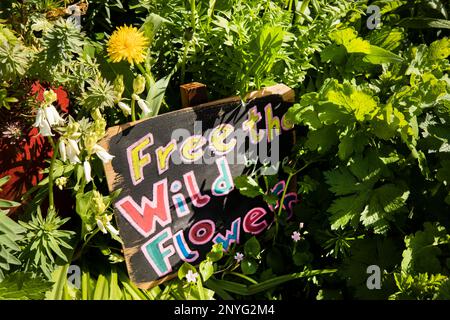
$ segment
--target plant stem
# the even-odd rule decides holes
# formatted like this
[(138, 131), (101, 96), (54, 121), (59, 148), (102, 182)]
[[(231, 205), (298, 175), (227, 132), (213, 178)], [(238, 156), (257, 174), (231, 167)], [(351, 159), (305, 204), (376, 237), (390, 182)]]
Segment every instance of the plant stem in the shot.
[(187, 56), (188, 49), (190, 45), (190, 43), (189, 41), (185, 41), (184, 51), (183, 54), (183, 58), (181, 64), (181, 75), (180, 80), (181, 84), (183, 84), (185, 80), (185, 68), (186, 64)]
[(49, 193), (49, 209), (54, 209), (54, 196), (53, 189), (54, 183), (53, 176), (54, 166), (57, 155), (58, 150), (57, 149), (54, 141), (52, 137), (50, 136), (49, 135), (48, 139), (51, 145), (52, 145), (53, 153), (49, 170), (49, 181), (48, 185)]
[(144, 77), (145, 77), (146, 81), (146, 89), (149, 90), (151, 85), (152, 79), (151, 75), (145, 70), (141, 64), (136, 64), (136, 65)]
[(131, 118), (133, 122), (136, 121), (136, 115), (135, 108), (136, 100), (133, 98), (132, 97), (131, 104)]
[[(306, 163), (303, 167), (295, 171), (290, 172), (290, 173), (286, 181), (285, 187), (283, 191), (282, 197), (281, 197), (277, 214), (274, 215), (275, 227), (275, 232), (276, 230), (273, 240), (273, 245), (274, 243), (275, 245), (277, 233), (278, 235), (279, 225), (278, 218), (281, 214), (283, 207), (284, 200), (290, 183), (292, 178), (299, 173), (308, 167), (308, 166), (317, 161), (311, 161)], [(297, 160), (296, 159), (294, 166), (294, 168), (297, 162)]]
[(195, 0), (190, 0), (191, 14), (191, 24), (192, 32), (195, 33), (196, 21), (195, 16), (196, 18), (196, 5)]

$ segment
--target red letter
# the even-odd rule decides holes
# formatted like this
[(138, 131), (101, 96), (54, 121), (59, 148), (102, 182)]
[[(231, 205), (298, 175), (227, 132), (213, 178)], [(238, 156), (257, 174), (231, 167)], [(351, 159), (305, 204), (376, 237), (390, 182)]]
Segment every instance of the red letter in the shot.
[(200, 191), (195, 178), (193, 170), (183, 175), (187, 190), (192, 201), (192, 204), (197, 207), (202, 207), (206, 205), (210, 200), (210, 197), (207, 195), (201, 195)]
[(194, 244), (198, 245), (202, 245), (210, 241), (214, 234), (215, 230), (215, 225), (213, 221), (211, 220), (200, 220), (192, 226), (189, 232), (189, 240)]
[(245, 232), (256, 235), (260, 233), (265, 229), (266, 229), (268, 225), (267, 221), (264, 220), (260, 222), (257, 222), (266, 215), (266, 210), (260, 207), (258, 207), (249, 211), (246, 215), (243, 222), (243, 228)]
[(146, 237), (155, 232), (156, 227), (155, 220), (163, 227), (167, 225), (171, 222), (171, 218), (168, 198), (167, 179), (164, 179), (154, 184), (153, 189), (153, 199), (151, 202), (146, 196), (142, 197), (141, 206), (140, 206), (129, 196), (127, 196), (116, 203), (115, 206), (119, 211), (137, 231), (141, 233), (145, 237)]

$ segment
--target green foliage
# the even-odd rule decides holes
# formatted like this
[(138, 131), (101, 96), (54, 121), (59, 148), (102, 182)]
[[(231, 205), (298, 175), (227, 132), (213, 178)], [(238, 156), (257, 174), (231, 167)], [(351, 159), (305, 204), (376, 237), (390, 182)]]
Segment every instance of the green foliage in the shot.
[(106, 107), (113, 107), (114, 103), (115, 96), (113, 90), (113, 86), (106, 80), (101, 78), (97, 78), (94, 80), (89, 80), (88, 82), (89, 86), (87, 90), (83, 92), (80, 100), (80, 104), (90, 111), (94, 110), (98, 108), (102, 109)]
[(0, 300), (39, 300), (44, 298), (45, 292), (51, 288), (52, 283), (46, 279), (42, 277), (36, 277), (31, 273), (16, 272), (10, 274), (6, 277), (0, 282)]
[[(61, 161), (58, 148), (53, 148), (54, 159), (42, 171), (45, 177), (22, 198), (30, 201), (19, 224), (6, 216), (6, 211), (19, 203), (0, 199), (0, 288), (0, 298), (11, 299), (131, 299), (242, 299), (249, 296), (258, 299), (450, 299), (449, 211), (450, 207), (450, 102), (448, 17), (450, 8), (446, 1), (365, 1), (314, 0), (302, 1), (182, 0), (90, 1), (80, 29), (66, 21), (65, 6), (76, 1), (40, 0), (22, 1), (2, 0), (0, 7), (0, 107), (4, 107), (1, 119), (21, 120), (24, 129), (31, 126), (39, 103), (30, 94), (31, 84), (38, 80), (41, 86), (61, 87), (68, 93), (70, 115), (64, 115), (67, 125), (54, 132), (52, 143), (71, 140), (80, 151), (75, 159)], [(198, 265), (182, 264), (177, 277), (149, 290), (138, 289), (127, 275), (118, 237), (112, 224), (111, 204), (119, 192), (108, 195), (103, 169), (94, 149), (108, 127), (128, 122), (126, 104), (132, 108), (132, 82), (138, 74), (144, 75), (147, 92), (141, 94), (152, 116), (179, 106), (179, 84), (197, 80), (208, 85), (211, 99), (240, 94), (278, 82), (290, 85), (296, 92), (296, 104), (288, 111), (288, 119), (297, 125), (292, 157), (283, 162), (278, 175), (262, 176), (258, 170), (235, 179), (235, 186), (246, 197), (263, 199), (273, 211), (274, 220), (266, 232), (256, 237), (245, 235), (226, 252), (217, 244)], [(105, 45), (114, 28), (125, 24), (137, 26), (149, 40), (148, 56), (143, 64), (133, 66), (109, 61)], [(291, 219), (282, 204), (286, 194), (276, 195), (269, 191), (282, 178), (290, 189), (296, 186), (300, 201), (294, 207)], [(50, 198), (56, 197), (56, 187), (73, 196), (72, 209), (57, 213)], [(368, 30), (366, 9), (370, 3), (381, 8), (381, 23), (373, 30)], [(367, 267), (374, 265), (381, 268), (381, 290), (369, 290)], [(69, 265), (80, 265), (82, 286), (76, 287), (68, 279)], [(47, 206), (47, 197), (50, 208), (44, 218), (39, 208)], [(61, 213), (73, 215), (70, 226)], [(124, 80), (122, 86), (112, 84), (119, 76)], [(92, 180), (87, 178), (86, 164), (90, 164)]]
[(428, 272), (437, 274), (442, 272), (441, 263), (439, 257), (442, 253), (440, 247), (450, 244), (450, 236), (446, 231), (445, 227), (440, 226), (438, 223), (434, 223), (426, 222), (424, 225), (424, 231), (418, 231), (413, 235), (405, 236), (405, 244), (406, 248), (403, 252), (403, 258), (401, 266), (403, 271), (408, 274), (416, 274)]
[(26, 231), (23, 250), (20, 255), (20, 259), (24, 262), (23, 270), (28, 271), (41, 272), (50, 280), (52, 271), (55, 266), (57, 258), (68, 263), (68, 254), (63, 252), (72, 249), (70, 242), (75, 232), (66, 230), (60, 230), (60, 227), (67, 222), (70, 218), (62, 218), (57, 215), (56, 211), (50, 209), (44, 219), (39, 207), (36, 214), (31, 217), (31, 221), (27, 222), (19, 221), (19, 223)]
[(448, 286), (448, 277), (438, 274), (434, 274), (430, 275), (425, 273), (420, 273), (413, 276), (409, 274), (401, 273), (395, 273), (395, 281), (398, 288), (398, 291), (390, 296), (389, 299), (394, 300), (429, 300), (438, 298), (443, 291), (444, 285)]

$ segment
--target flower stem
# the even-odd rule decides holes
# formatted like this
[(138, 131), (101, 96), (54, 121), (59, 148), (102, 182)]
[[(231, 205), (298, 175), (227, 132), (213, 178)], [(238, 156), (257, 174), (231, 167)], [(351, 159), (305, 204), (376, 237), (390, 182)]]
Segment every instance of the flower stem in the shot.
[(132, 97), (131, 104), (131, 118), (133, 122), (136, 121), (136, 117), (135, 106), (136, 100), (133, 98)]
[(53, 150), (53, 153), (49, 170), (49, 180), (48, 184), (49, 196), (49, 209), (54, 209), (54, 195), (53, 190), (54, 182), (54, 178), (53, 173), (54, 175), (54, 169), (55, 161), (57, 156), (58, 150), (52, 137), (50, 135), (49, 137), (49, 141), (52, 146)]
[(150, 90), (151, 82), (152, 82), (152, 78), (149, 72), (146, 71), (140, 63), (136, 64), (136, 65), (144, 77), (145, 77), (146, 81), (146, 89), (149, 90)]

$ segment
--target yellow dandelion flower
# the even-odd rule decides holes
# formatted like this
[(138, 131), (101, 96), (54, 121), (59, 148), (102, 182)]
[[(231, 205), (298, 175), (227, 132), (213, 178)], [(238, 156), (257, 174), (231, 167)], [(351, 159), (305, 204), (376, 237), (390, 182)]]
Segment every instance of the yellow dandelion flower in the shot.
[(107, 51), (109, 56), (113, 62), (119, 62), (123, 60), (127, 60), (131, 64), (140, 63), (144, 61), (146, 56), (146, 51), (148, 47), (148, 40), (136, 27), (126, 26), (119, 27), (116, 31), (114, 31), (109, 40), (107, 46)]

